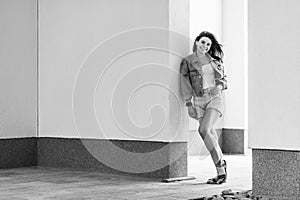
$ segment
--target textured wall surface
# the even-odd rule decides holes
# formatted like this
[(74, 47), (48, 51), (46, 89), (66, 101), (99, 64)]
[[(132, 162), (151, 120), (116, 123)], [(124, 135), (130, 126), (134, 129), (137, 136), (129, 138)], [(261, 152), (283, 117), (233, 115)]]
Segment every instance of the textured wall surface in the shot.
[(38, 166), (84, 170), (98, 171), (100, 172), (121, 174), (137, 176), (153, 178), (165, 178), (182, 177), (187, 176), (187, 143), (183, 142), (173, 142), (175, 143), (162, 142), (118, 140), (82, 139), (43, 138), (38, 138)]
[(242, 154), (246, 153), (244, 151), (244, 130), (240, 129), (223, 129), (222, 132), (222, 149), (223, 153), (228, 154)]
[(300, 151), (289, 151), (275, 150), (257, 149), (253, 149), (253, 192), (255, 195), (259, 195), (281, 199), (297, 200), (300, 199)]
[(0, 142), (0, 168), (13, 168), (24, 167), (37, 166), (37, 138), (13, 138), (9, 139), (1, 139)]

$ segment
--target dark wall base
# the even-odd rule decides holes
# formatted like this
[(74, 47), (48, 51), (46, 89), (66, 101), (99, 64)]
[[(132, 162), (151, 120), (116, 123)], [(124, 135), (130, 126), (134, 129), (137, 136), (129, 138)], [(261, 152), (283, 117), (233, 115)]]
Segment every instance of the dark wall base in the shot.
[(252, 149), (253, 163), (253, 193), (258, 196), (262, 196), (269, 197), (273, 199), (286, 199), (290, 200), (295, 199), (300, 199), (300, 151), (290, 151), (276, 150), (256, 149)]
[(224, 128), (222, 131), (222, 145), (221, 143), (222, 152), (225, 154), (244, 154), (244, 130), (242, 129), (228, 129)]
[[(244, 129), (230, 129), (224, 128), (222, 129), (216, 129), (217, 135), (218, 133), (219, 138), (218, 142), (223, 153), (226, 154), (245, 154), (245, 149), (244, 147), (245, 143), (244, 138), (245, 138), (244, 134)], [(188, 148), (188, 152), (190, 156), (204, 155), (208, 155), (209, 153), (205, 147), (203, 140), (198, 132), (198, 130), (192, 130), (189, 135), (188, 138), (189, 147)]]
[[(165, 178), (182, 177), (187, 176), (187, 142), (163, 142), (141, 141), (113, 140), (87, 139), (75, 139), (53, 138), (38, 138), (38, 166), (61, 168), (67, 168), (72, 169), (97, 171), (105, 173), (113, 173), (134, 176), (165, 179)], [(114, 157), (112, 152), (107, 148), (109, 144), (113, 144), (121, 149), (125, 150), (126, 152), (138, 153), (150, 153), (164, 148), (160, 156), (150, 156), (146, 166), (150, 165), (162, 165), (163, 167), (156, 170), (143, 173), (143, 167), (145, 167), (145, 163), (142, 163), (138, 158), (132, 163), (128, 163), (128, 160), (121, 157)], [(99, 152), (107, 152), (107, 157), (111, 153), (110, 160), (118, 160), (119, 166), (126, 165), (138, 166), (141, 171), (140, 173), (133, 173), (123, 170), (116, 169), (101, 162), (101, 158), (97, 159), (89, 151)], [(172, 160), (176, 160), (173, 162), (169, 162)], [(86, 147), (90, 150), (88, 151)]]
[(37, 138), (14, 138), (10, 139), (0, 139), (0, 168), (12, 168), (25, 167), (36, 166), (37, 164)]

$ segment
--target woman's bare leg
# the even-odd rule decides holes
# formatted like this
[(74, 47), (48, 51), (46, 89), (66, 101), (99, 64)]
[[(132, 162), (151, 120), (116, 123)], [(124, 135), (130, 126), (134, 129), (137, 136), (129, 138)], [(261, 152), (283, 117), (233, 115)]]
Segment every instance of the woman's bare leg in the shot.
[(201, 121), (199, 128), (199, 132), (207, 148), (211, 155), (212, 159), (214, 163), (217, 168), (218, 174), (220, 174), (224, 173), (224, 169), (223, 168), (219, 169), (218, 168), (222, 167), (223, 155), (223, 154), (220, 147), (218, 142), (218, 138), (215, 130), (214, 127), (215, 124), (220, 115), (220, 114), (217, 110), (211, 109), (207, 109), (205, 112), (203, 119)]

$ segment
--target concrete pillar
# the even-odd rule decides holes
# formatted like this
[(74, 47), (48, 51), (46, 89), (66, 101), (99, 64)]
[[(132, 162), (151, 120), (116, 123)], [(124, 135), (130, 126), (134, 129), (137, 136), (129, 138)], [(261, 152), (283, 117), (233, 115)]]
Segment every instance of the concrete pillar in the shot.
[(159, 178), (167, 178), (183, 176), (187, 176), (187, 144), (185, 137), (188, 131), (187, 120), (187, 114), (179, 94), (179, 65), (181, 58), (187, 55), (190, 51), (189, 40), (189, 1), (175, 0), (156, 0), (152, 1), (144, 0), (104, 1), (95, 0), (81, 1), (59, 0), (40, 0), (40, 28), (39, 32), (40, 68), (40, 104), (39, 155), (38, 164), (42, 166), (82, 168), (108, 172)]
[(0, 168), (21, 167), (26, 167), (36, 165), (36, 155), (37, 117), (37, 106), (38, 102), (37, 97), (37, 0), (1, 0), (0, 3), (0, 64), (0, 97), (0, 160)]
[(249, 40), (249, 145), (252, 149), (253, 155), (253, 191), (255, 195), (270, 197), (273, 199), (300, 199), (300, 136), (299, 132), (300, 128), (300, 92), (299, 88), (300, 82), (300, 36), (300, 28), (299, 24), (300, 14), (300, 2), (297, 0), (291, 0), (287, 1), (283, 0), (248, 0)]

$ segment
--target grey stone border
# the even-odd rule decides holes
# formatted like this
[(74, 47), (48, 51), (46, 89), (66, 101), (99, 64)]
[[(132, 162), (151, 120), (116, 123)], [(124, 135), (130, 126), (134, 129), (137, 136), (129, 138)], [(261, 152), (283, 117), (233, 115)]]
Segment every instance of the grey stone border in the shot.
[(222, 129), (221, 144), (222, 152), (225, 154), (245, 154), (245, 150), (244, 146), (245, 146), (244, 137), (245, 139), (244, 129), (232, 129), (224, 128)]
[(37, 164), (37, 138), (33, 137), (29, 138), (18, 138), (0, 139), (0, 168), (10, 168), (27, 167), (36, 166)]
[[(38, 166), (47, 167), (81, 170), (97, 171), (98, 172), (119, 174), (133, 176), (163, 179), (177, 177), (183, 177), (187, 176), (187, 142), (167, 142), (145, 141), (121, 140), (91, 139), (59, 138), (43, 137), (38, 139)], [(107, 143), (113, 143), (120, 148), (130, 152), (139, 153), (151, 152), (164, 147), (168, 149), (169, 154), (156, 157), (149, 161), (149, 164), (155, 164), (158, 162), (165, 162), (165, 160), (171, 160), (175, 157), (179, 157), (175, 161), (166, 166), (161, 169), (155, 171), (144, 173), (132, 173), (124, 172), (108, 167), (92, 156), (83, 143), (88, 144), (90, 149), (94, 147), (98, 150)]]
[(253, 193), (256, 195), (267, 197), (274, 199), (300, 199), (300, 151), (279, 150), (259, 149), (252, 149), (253, 169), (252, 173), (253, 173), (252, 181), (253, 187)]

